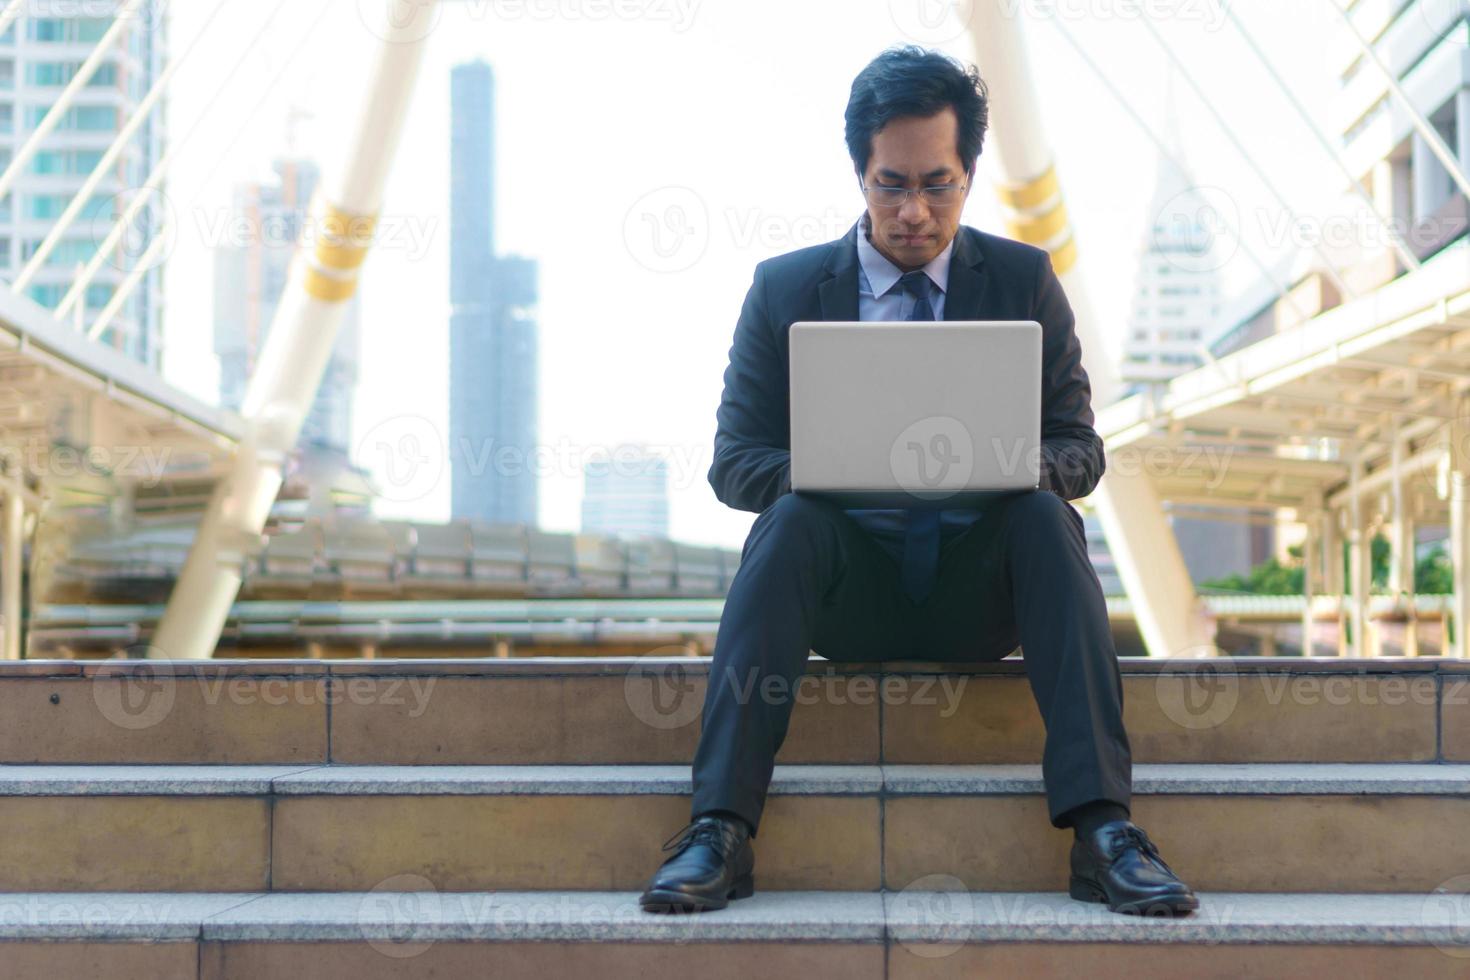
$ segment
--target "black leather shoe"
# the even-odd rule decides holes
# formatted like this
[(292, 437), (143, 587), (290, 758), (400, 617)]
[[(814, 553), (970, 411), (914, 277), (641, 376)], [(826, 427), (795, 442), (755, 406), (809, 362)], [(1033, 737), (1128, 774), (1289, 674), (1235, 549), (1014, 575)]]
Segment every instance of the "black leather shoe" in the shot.
[(1073, 843), (1070, 860), (1071, 872), (1069, 895), (1077, 900), (1107, 904), (1111, 911), (1130, 914), (1167, 916), (1196, 910), (1200, 904), (1193, 892), (1163, 861), (1156, 847), (1143, 830), (1127, 820), (1115, 820), (1104, 824)]
[(733, 899), (749, 897), (754, 893), (753, 875), (754, 855), (747, 825), (741, 818), (703, 813), (662, 846), (664, 850), (677, 849), (675, 854), (664, 862), (639, 900), (640, 907), (649, 912), (693, 912), (722, 909)]

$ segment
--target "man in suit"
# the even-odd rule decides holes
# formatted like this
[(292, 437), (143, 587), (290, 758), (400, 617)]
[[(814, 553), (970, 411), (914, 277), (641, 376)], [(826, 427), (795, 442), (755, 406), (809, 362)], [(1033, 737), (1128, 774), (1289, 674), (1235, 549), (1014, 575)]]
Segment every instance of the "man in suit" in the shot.
[[(753, 893), (753, 846), (773, 768), (810, 650), (832, 660), (998, 660), (1021, 645), (1025, 669), (1047, 730), (1042, 765), (1052, 826), (1074, 828), (1069, 894), (1123, 912), (1178, 913), (1199, 907), (1192, 890), (1169, 869), (1146, 834), (1129, 820), (1132, 757), (1122, 718), (1122, 688), (1102, 590), (1086, 551), (1083, 520), (1069, 501), (1092, 492), (1105, 468), (1072, 312), (1046, 251), (959, 224), (974, 179), (988, 114), (986, 89), (977, 72), (942, 54), (911, 46), (882, 52), (854, 81), (846, 114), (846, 138), (867, 210), (843, 238), (760, 262), (738, 319), (724, 385), (709, 481), (722, 503), (757, 513), (721, 616), (694, 765), (691, 823), (664, 846), (676, 850), (655, 873), (639, 904), (655, 912), (715, 910)], [(790, 491), (788, 329), (797, 320), (1037, 320), (1043, 327), (1040, 489), (997, 498), (979, 509), (844, 509), (827, 500)]]

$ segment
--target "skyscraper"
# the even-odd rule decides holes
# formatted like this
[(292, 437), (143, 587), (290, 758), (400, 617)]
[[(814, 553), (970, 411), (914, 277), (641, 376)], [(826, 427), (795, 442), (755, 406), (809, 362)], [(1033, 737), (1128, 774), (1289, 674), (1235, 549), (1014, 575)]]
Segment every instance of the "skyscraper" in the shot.
[(1164, 139), (1170, 154), (1157, 157), (1153, 192), (1145, 235), (1139, 251), (1139, 263), (1120, 376), (1130, 392), (1146, 386), (1161, 387), (1166, 381), (1202, 364), (1201, 351), (1214, 334), (1221, 311), (1221, 287), (1219, 269), (1226, 257), (1214, 239), (1220, 232), (1213, 206), (1186, 168), (1174, 97), (1174, 73), (1171, 66), (1166, 77)]
[[(167, 36), (165, 7), (146, 3), (124, 24), (120, 37), (14, 183), (12, 192), (0, 204), (0, 274), (14, 282), (164, 69)], [(24, 136), (35, 129), (113, 23), (113, 9), (99, 4), (78, 4), (69, 0), (32, 0), (0, 39), (0, 168), (7, 167)], [(161, 110), (155, 107), (110, 167), (80, 213), (29, 279), (24, 292), (39, 304), (55, 310), (73, 284), (79, 267), (93, 258), (115, 220), (163, 155), (165, 132)], [(161, 369), (162, 265), (149, 268), (98, 339), (154, 369)], [(129, 222), (127, 233), (100, 264), (80, 302), (82, 327), (89, 326), (160, 230), (165, 215), (152, 200)]]
[[(1220, 268), (1228, 257), (1215, 238), (1222, 231), (1211, 202), (1188, 171), (1175, 107), (1173, 71), (1170, 67), (1165, 90), (1165, 118), (1161, 136), (1169, 151), (1156, 159), (1153, 191), (1142, 241), (1120, 372), (1127, 394), (1146, 389), (1160, 394), (1170, 380), (1205, 363), (1202, 353), (1220, 330), (1222, 311)], [(1248, 524), (1190, 517), (1171, 506), (1168, 520), (1193, 581), (1199, 582), (1250, 570), (1252, 529)], [(1084, 521), (1090, 557), (1107, 594), (1122, 594), (1122, 586), (1097, 515), (1087, 514)]]
[(667, 537), (669, 533), (668, 469), (666, 460), (637, 446), (621, 446), (609, 454), (603, 454), (585, 464), (581, 528), (583, 532)]
[[(214, 347), (220, 363), (220, 404), (238, 410), (243, 402), (246, 386), (263, 346), (287, 280), (294, 249), (320, 176), (317, 165), (305, 159), (280, 159), (273, 165), (279, 180), (271, 183), (243, 183), (236, 186), (231, 219), (226, 228), (247, 231), (242, 241), (226, 240), (215, 248)], [(360, 336), (360, 297), (354, 296), (347, 308), (313, 405), (302, 428), (298, 444), (346, 451), (352, 437), (352, 402), (358, 371)]]
[(1159, 386), (1204, 362), (1200, 352), (1213, 335), (1221, 309), (1221, 283), (1216, 265), (1220, 260), (1211, 245), (1215, 230), (1207, 226), (1211, 206), (1189, 175), (1162, 158), (1158, 162), (1154, 195), (1150, 208), (1151, 223), (1140, 256), (1120, 375), (1130, 391), (1149, 385)]
[(537, 416), (536, 264), (533, 260), (495, 254), (494, 83), (491, 67), (481, 59), (456, 66), (451, 72), (450, 245), (450, 392), (449, 449), (452, 476), (451, 511), (454, 518), (535, 524), (538, 519), (536, 458)]

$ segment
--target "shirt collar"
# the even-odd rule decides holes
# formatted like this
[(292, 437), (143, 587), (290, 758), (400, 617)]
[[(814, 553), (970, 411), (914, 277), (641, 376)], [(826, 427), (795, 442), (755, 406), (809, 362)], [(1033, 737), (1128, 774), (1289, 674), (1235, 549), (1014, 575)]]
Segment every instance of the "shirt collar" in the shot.
[[(867, 237), (870, 226), (870, 216), (865, 210), (860, 220), (857, 238), (857, 248), (858, 258), (874, 298), (881, 297), (897, 284), (904, 273), (876, 248)], [(947, 281), (954, 241), (953, 237), (940, 253), (922, 268), (932, 282), (943, 292), (947, 292)]]

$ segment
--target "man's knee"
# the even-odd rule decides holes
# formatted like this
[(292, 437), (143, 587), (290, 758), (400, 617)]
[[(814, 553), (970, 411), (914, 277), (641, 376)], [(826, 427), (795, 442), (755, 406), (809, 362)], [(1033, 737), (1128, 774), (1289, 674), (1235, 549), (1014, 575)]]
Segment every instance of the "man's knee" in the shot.
[(757, 516), (752, 528), (752, 536), (759, 529), (768, 528), (778, 535), (785, 536), (830, 524), (837, 511), (834, 505), (827, 501), (789, 491), (780, 497)]
[(1008, 505), (1008, 514), (1011, 520), (1036, 525), (1053, 525), (1080, 524), (1081, 520), (1079, 512), (1067, 501), (1049, 491), (1036, 490), (1011, 496)]

